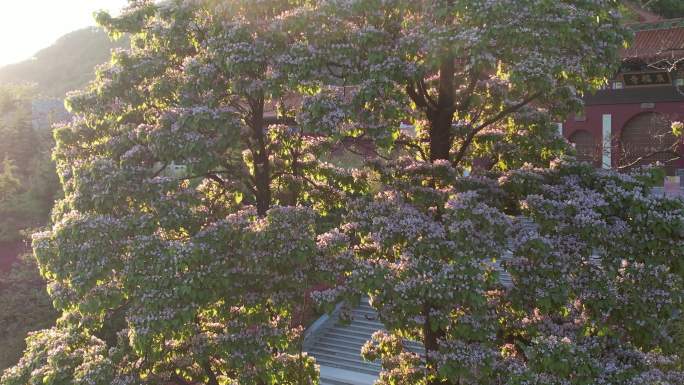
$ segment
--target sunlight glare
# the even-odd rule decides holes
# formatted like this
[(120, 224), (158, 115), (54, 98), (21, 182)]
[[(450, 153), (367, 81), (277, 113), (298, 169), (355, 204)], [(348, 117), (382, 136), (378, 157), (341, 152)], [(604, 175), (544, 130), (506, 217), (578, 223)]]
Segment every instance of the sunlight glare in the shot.
[(0, 5), (0, 66), (25, 60), (30, 58), (38, 51), (53, 44), (62, 35), (87, 26), (94, 25), (93, 13), (98, 10), (107, 10), (115, 14), (127, 4), (127, 0), (1, 0)]

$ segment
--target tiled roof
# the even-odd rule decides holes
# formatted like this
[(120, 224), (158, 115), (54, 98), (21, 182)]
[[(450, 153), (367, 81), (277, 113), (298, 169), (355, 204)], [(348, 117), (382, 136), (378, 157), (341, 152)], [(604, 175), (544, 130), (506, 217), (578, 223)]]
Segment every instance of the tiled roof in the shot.
[(651, 23), (647, 23), (635, 24), (630, 27), (635, 31), (635, 36), (631, 46), (621, 52), (624, 59), (630, 59), (637, 58), (650, 60), (655, 59), (679, 58), (684, 57), (684, 19), (672, 19)]

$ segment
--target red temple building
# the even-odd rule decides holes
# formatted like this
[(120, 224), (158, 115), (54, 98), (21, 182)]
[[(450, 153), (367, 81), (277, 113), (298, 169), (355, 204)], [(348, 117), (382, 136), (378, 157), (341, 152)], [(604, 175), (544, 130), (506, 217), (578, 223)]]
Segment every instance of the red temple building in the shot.
[(576, 146), (579, 159), (592, 162), (598, 167), (626, 170), (659, 161), (664, 164), (668, 175), (684, 177), (684, 143), (675, 137), (671, 128), (672, 122), (684, 120), (684, 18), (636, 24), (632, 26), (635, 33), (634, 41), (630, 47), (622, 51), (622, 66), (607, 88), (590, 95), (585, 95), (585, 110), (572, 116), (560, 126), (565, 137)]

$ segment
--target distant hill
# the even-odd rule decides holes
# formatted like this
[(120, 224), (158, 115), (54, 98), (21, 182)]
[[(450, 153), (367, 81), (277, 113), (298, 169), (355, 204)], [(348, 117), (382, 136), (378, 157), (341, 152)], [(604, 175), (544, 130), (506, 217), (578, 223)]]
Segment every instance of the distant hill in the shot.
[(66, 92), (81, 88), (94, 78), (94, 69), (97, 65), (108, 62), (112, 48), (126, 46), (127, 42), (123, 40), (113, 43), (102, 29), (94, 27), (88, 27), (65, 35), (58, 39), (53, 45), (42, 50), (35, 54), (34, 58), (0, 68), (0, 84), (25, 83), (35, 83), (37, 87), (36, 91), (45, 97), (63, 98)]

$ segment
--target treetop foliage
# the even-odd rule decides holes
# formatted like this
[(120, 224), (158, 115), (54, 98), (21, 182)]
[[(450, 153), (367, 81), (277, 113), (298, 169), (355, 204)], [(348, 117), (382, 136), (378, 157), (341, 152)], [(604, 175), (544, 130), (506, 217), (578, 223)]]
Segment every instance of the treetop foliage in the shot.
[[(340, 127), (340, 121), (351, 120), (363, 133), (383, 140), (396, 131), (401, 122), (408, 122), (419, 128), (422, 144), (420, 154), (429, 160), (446, 159), (457, 165), (471, 165), (475, 158), (485, 157), (501, 168), (507, 167), (506, 153), (519, 158), (546, 162), (563, 151), (563, 144), (553, 141), (554, 127), (551, 122), (580, 106), (582, 94), (601, 85), (615, 68), (610, 64), (618, 62), (618, 50), (628, 33), (621, 25), (615, 2), (607, 1), (588, 3), (533, 1), (397, 1), (388, 2), (370, 1), (325, 1), (309, 8), (307, 16), (311, 21), (305, 24), (307, 39), (299, 43), (289, 71), (303, 72), (306, 79), (315, 79), (320, 87), (331, 84), (354, 85), (358, 92), (346, 103), (333, 99), (328, 121)], [(539, 145), (549, 148), (540, 160)], [(315, 121), (320, 127), (325, 121)]]

